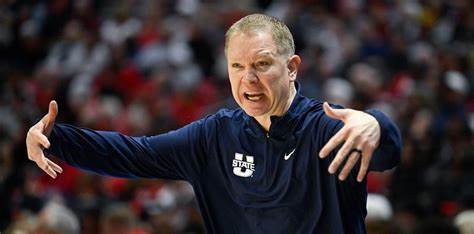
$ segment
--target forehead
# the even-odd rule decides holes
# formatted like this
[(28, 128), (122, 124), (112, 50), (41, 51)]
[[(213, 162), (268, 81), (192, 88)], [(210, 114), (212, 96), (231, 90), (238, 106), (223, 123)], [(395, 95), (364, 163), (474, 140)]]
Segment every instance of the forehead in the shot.
[(256, 56), (277, 56), (277, 48), (276, 44), (273, 39), (271, 33), (263, 31), (264, 32), (241, 32), (237, 33), (230, 38), (227, 50), (227, 58), (230, 60), (236, 60), (252, 58)]

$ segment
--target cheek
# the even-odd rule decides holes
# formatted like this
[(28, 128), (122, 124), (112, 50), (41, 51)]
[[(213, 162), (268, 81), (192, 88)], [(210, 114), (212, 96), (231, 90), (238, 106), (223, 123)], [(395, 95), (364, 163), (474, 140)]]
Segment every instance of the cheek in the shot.
[(283, 97), (285, 94), (285, 90), (289, 90), (289, 83), (287, 79), (283, 74), (282, 71), (276, 69), (266, 75), (266, 79), (265, 86), (269, 93), (270, 98), (274, 101), (276, 99), (285, 98)]
[(270, 71), (260, 76), (264, 79), (260, 79), (264, 81), (265, 82), (262, 82), (265, 87), (271, 92), (269, 93), (275, 93), (281, 85), (281, 83), (282, 77), (280, 77), (278, 72), (274, 71)]

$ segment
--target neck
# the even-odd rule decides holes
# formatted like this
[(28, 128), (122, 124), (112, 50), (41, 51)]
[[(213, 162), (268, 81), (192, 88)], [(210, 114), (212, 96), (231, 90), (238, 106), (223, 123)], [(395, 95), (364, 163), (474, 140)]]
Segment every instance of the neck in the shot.
[(271, 124), (271, 116), (282, 116), (288, 111), (290, 107), (292, 102), (296, 95), (296, 89), (294, 83), (290, 83), (290, 90), (288, 98), (285, 104), (278, 107), (273, 111), (269, 114), (267, 114), (260, 116), (255, 117), (256, 121), (268, 132), (270, 128)]

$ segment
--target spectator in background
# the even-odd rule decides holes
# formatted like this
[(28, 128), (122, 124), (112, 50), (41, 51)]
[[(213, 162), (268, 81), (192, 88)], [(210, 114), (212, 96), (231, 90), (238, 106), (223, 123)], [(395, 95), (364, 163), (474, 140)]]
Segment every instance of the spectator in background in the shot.
[(472, 210), (467, 210), (458, 214), (454, 219), (454, 223), (456, 226), (460, 231), (459, 233), (461, 234), (465, 234), (474, 233), (474, 211)]
[(54, 201), (50, 201), (43, 207), (37, 216), (26, 215), (20, 220), (10, 226), (6, 233), (27, 233), (50, 234), (77, 234), (81, 233), (79, 220), (75, 214), (69, 209), (62, 204)]
[(100, 234), (130, 234), (135, 229), (136, 223), (135, 217), (131, 210), (127, 206), (126, 204), (114, 204), (106, 208), (101, 216), (100, 221), (101, 229)]
[(80, 226), (79, 221), (75, 214), (69, 209), (63, 205), (55, 202), (51, 201), (42, 209), (38, 216), (37, 221), (36, 227), (34, 233), (43, 234), (64, 234), (62, 233), (79, 234), (80, 232)]

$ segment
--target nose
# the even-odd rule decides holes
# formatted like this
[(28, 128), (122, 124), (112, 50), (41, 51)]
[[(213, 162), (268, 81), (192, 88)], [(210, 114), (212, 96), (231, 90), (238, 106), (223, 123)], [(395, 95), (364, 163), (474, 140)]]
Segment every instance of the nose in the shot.
[(258, 78), (254, 70), (252, 69), (247, 69), (244, 75), (244, 81), (251, 83), (254, 83), (258, 81)]

